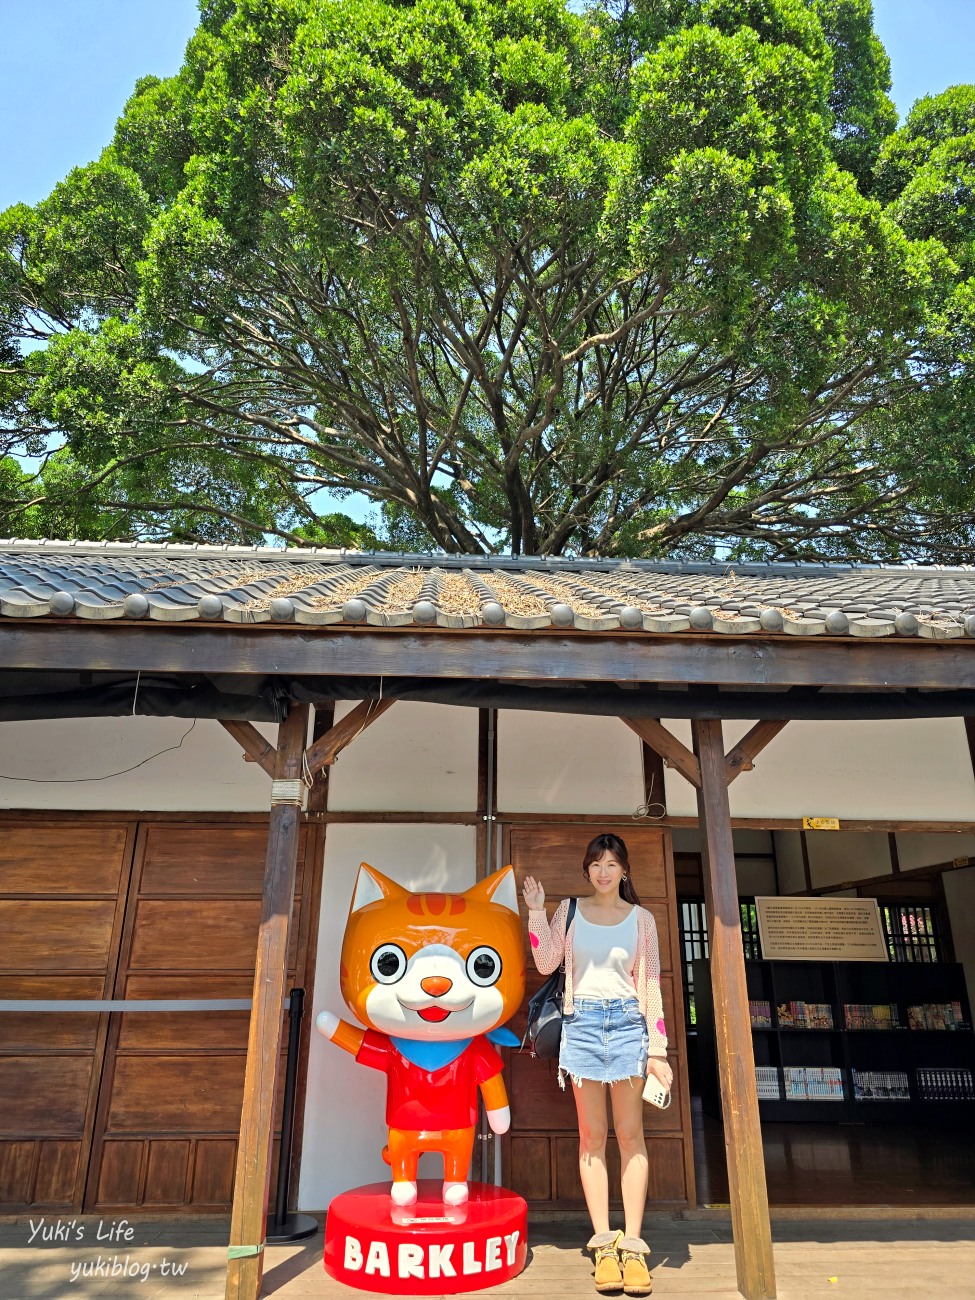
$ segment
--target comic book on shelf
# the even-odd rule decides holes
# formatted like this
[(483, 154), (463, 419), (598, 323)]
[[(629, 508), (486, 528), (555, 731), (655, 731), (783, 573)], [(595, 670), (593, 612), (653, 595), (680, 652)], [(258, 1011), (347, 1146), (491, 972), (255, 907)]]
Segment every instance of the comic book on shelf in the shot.
[(969, 1028), (964, 1020), (960, 1000), (946, 1003), (926, 1003), (907, 1006), (908, 1027), (913, 1030), (922, 1030), (951, 1031)]
[(778, 1004), (777, 1011), (779, 1028), (824, 1029), (834, 1028), (831, 1004), (800, 1001), (791, 1001)]

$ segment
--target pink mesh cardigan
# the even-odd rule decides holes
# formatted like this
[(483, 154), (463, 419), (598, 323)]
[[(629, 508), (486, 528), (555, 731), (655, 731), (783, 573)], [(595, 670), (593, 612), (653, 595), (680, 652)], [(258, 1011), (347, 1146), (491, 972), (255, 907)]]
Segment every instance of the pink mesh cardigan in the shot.
[[(632, 973), (638, 1002), (647, 1024), (649, 1039), (649, 1056), (664, 1057), (668, 1048), (660, 987), (659, 950), (655, 920), (648, 910), (637, 907), (638, 935), (638, 953)], [(559, 904), (549, 925), (545, 910), (529, 910), (529, 936), (533, 959), (539, 972), (545, 976), (559, 968), (564, 956), (566, 971), (564, 1009), (567, 1014), (573, 1009), (573, 988), (572, 929), (566, 936), (566, 923), (569, 899)]]

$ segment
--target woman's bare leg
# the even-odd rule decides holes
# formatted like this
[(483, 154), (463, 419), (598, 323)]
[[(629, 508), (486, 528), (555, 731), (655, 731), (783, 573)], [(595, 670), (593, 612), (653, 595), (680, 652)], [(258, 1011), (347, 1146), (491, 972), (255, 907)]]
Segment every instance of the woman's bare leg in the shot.
[(609, 1194), (606, 1158), (606, 1145), (608, 1129), (607, 1107), (604, 1084), (583, 1078), (578, 1086), (573, 1082), (573, 1090), (577, 1111), (580, 1139), (579, 1167), (583, 1191), (595, 1234), (609, 1232)]
[(625, 1236), (642, 1238), (642, 1224), (648, 1188), (648, 1159), (643, 1126), (643, 1078), (631, 1078), (610, 1086), (614, 1126), (621, 1157), (621, 1180), (625, 1219)]

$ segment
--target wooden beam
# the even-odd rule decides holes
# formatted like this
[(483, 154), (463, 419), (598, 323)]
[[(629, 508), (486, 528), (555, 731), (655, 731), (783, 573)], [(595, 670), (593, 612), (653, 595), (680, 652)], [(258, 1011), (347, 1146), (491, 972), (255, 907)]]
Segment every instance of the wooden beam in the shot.
[(967, 855), (957, 859), (906, 870), (898, 870), (884, 875), (841, 881), (792, 892), (788, 896), (794, 897), (826, 895), (853, 888), (859, 889), (864, 888), (881, 891), (886, 884), (909, 884), (912, 879), (922, 880), (932, 880), (956, 870), (964, 870), (975, 864)]
[(290, 920), (293, 908), (301, 810), (297, 801), (276, 802), (278, 783), (300, 781), (307, 734), (309, 705), (293, 704), (286, 720), (279, 727), (268, 835), (261, 918), (253, 989), (227, 1269), (226, 1300), (257, 1300), (261, 1288), (274, 1118), (274, 1102), (280, 1056)]
[[(975, 821), (942, 821), (873, 819), (865, 820), (854, 820), (841, 818), (841, 831), (869, 833), (896, 831), (918, 833), (975, 834)], [(803, 827), (803, 817), (732, 817), (733, 829), (747, 829), (777, 831), (801, 831)], [(669, 815), (661, 824), (676, 829), (696, 829), (698, 825), (697, 817)], [(566, 814), (564, 820), (587, 820), (584, 816)], [(520, 815), (504, 813), (506, 820), (518, 820)], [(537, 818), (542, 820), (553, 819), (555, 815), (549, 814)], [(833, 832), (809, 832), (813, 834), (829, 835)], [(525, 815), (524, 820), (533, 820), (535, 815)], [(594, 816), (593, 821), (600, 821), (599, 816)]]
[(638, 719), (625, 717), (621, 720), (696, 788), (700, 788), (701, 781), (699, 764), (693, 753), (676, 737), (659, 722), (653, 719)]
[(800, 832), (800, 845), (804, 876), (807, 891), (812, 891), (811, 863), (808, 847), (807, 833), (804, 827)]
[(709, 925), (710, 961), (725, 1142), (738, 1286), (746, 1300), (768, 1300), (776, 1294), (769, 1213), (733, 845), (726, 764), (720, 720), (694, 720), (692, 727), (701, 776), (698, 801), (705, 893)]
[[(346, 628), (336, 624), (319, 629), (265, 625), (216, 627), (200, 623), (108, 624), (4, 619), (0, 648), (0, 668), (64, 670), (218, 673), (235, 672), (299, 676), (408, 677), (503, 681), (679, 683), (755, 687), (828, 686), (941, 689), (954, 693), (975, 690), (975, 640), (947, 641), (854, 638), (840, 639), (705, 635), (611, 634), (539, 632)], [(938, 716), (942, 705), (921, 699), (914, 715), (908, 702), (904, 716)], [(816, 701), (817, 716), (829, 716), (830, 699)], [(949, 701), (956, 716), (966, 711)]]
[(662, 756), (644, 740), (641, 747), (642, 751), (645, 803), (649, 816), (657, 820), (652, 810), (659, 805), (659, 811), (662, 816), (666, 816), (666, 799), (665, 766)]
[(224, 728), (237, 742), (245, 752), (245, 756), (259, 764), (273, 780), (275, 763), (275, 749), (250, 722), (219, 719), (220, 723)]
[(757, 723), (733, 748), (726, 757), (729, 785), (743, 770), (751, 768), (754, 759), (779, 733), (787, 724), (787, 720), (765, 720)]
[[(299, 910), (301, 928), (306, 926), (305, 941), (304, 983), (306, 988), (313, 988), (317, 957), (323, 885), (325, 840), (327, 829), (324, 819), (327, 808), (330, 768), (325, 766), (315, 777), (307, 795), (305, 818), (307, 827), (304, 857), (302, 906)], [(295, 1104), (295, 1120), (292, 1149), (290, 1211), (297, 1209), (296, 1200), (303, 1147), (304, 1123), (308, 1076), (308, 1066), (314, 1017), (307, 1013), (302, 1018)], [(334, 720), (334, 705), (330, 702), (313, 708), (312, 741), (316, 740), (329, 729)]]
[(314, 775), (322, 768), (335, 762), (337, 755), (362, 732), (395, 703), (392, 699), (364, 700), (334, 725), (308, 748), (306, 758), (311, 771)]

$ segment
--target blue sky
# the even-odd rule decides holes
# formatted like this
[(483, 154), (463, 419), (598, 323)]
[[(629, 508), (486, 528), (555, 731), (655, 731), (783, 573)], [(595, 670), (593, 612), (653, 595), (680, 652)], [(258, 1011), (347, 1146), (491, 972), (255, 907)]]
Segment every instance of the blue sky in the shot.
[[(137, 78), (148, 73), (164, 76), (176, 71), (197, 18), (196, 0), (39, 0), (32, 4), (19, 0), (0, 1), (0, 210), (16, 201), (37, 202), (74, 166), (93, 159), (112, 136), (113, 126)], [(876, 25), (892, 59), (895, 101), (903, 117), (917, 97), (962, 81), (975, 81), (975, 0), (875, 0)]]

